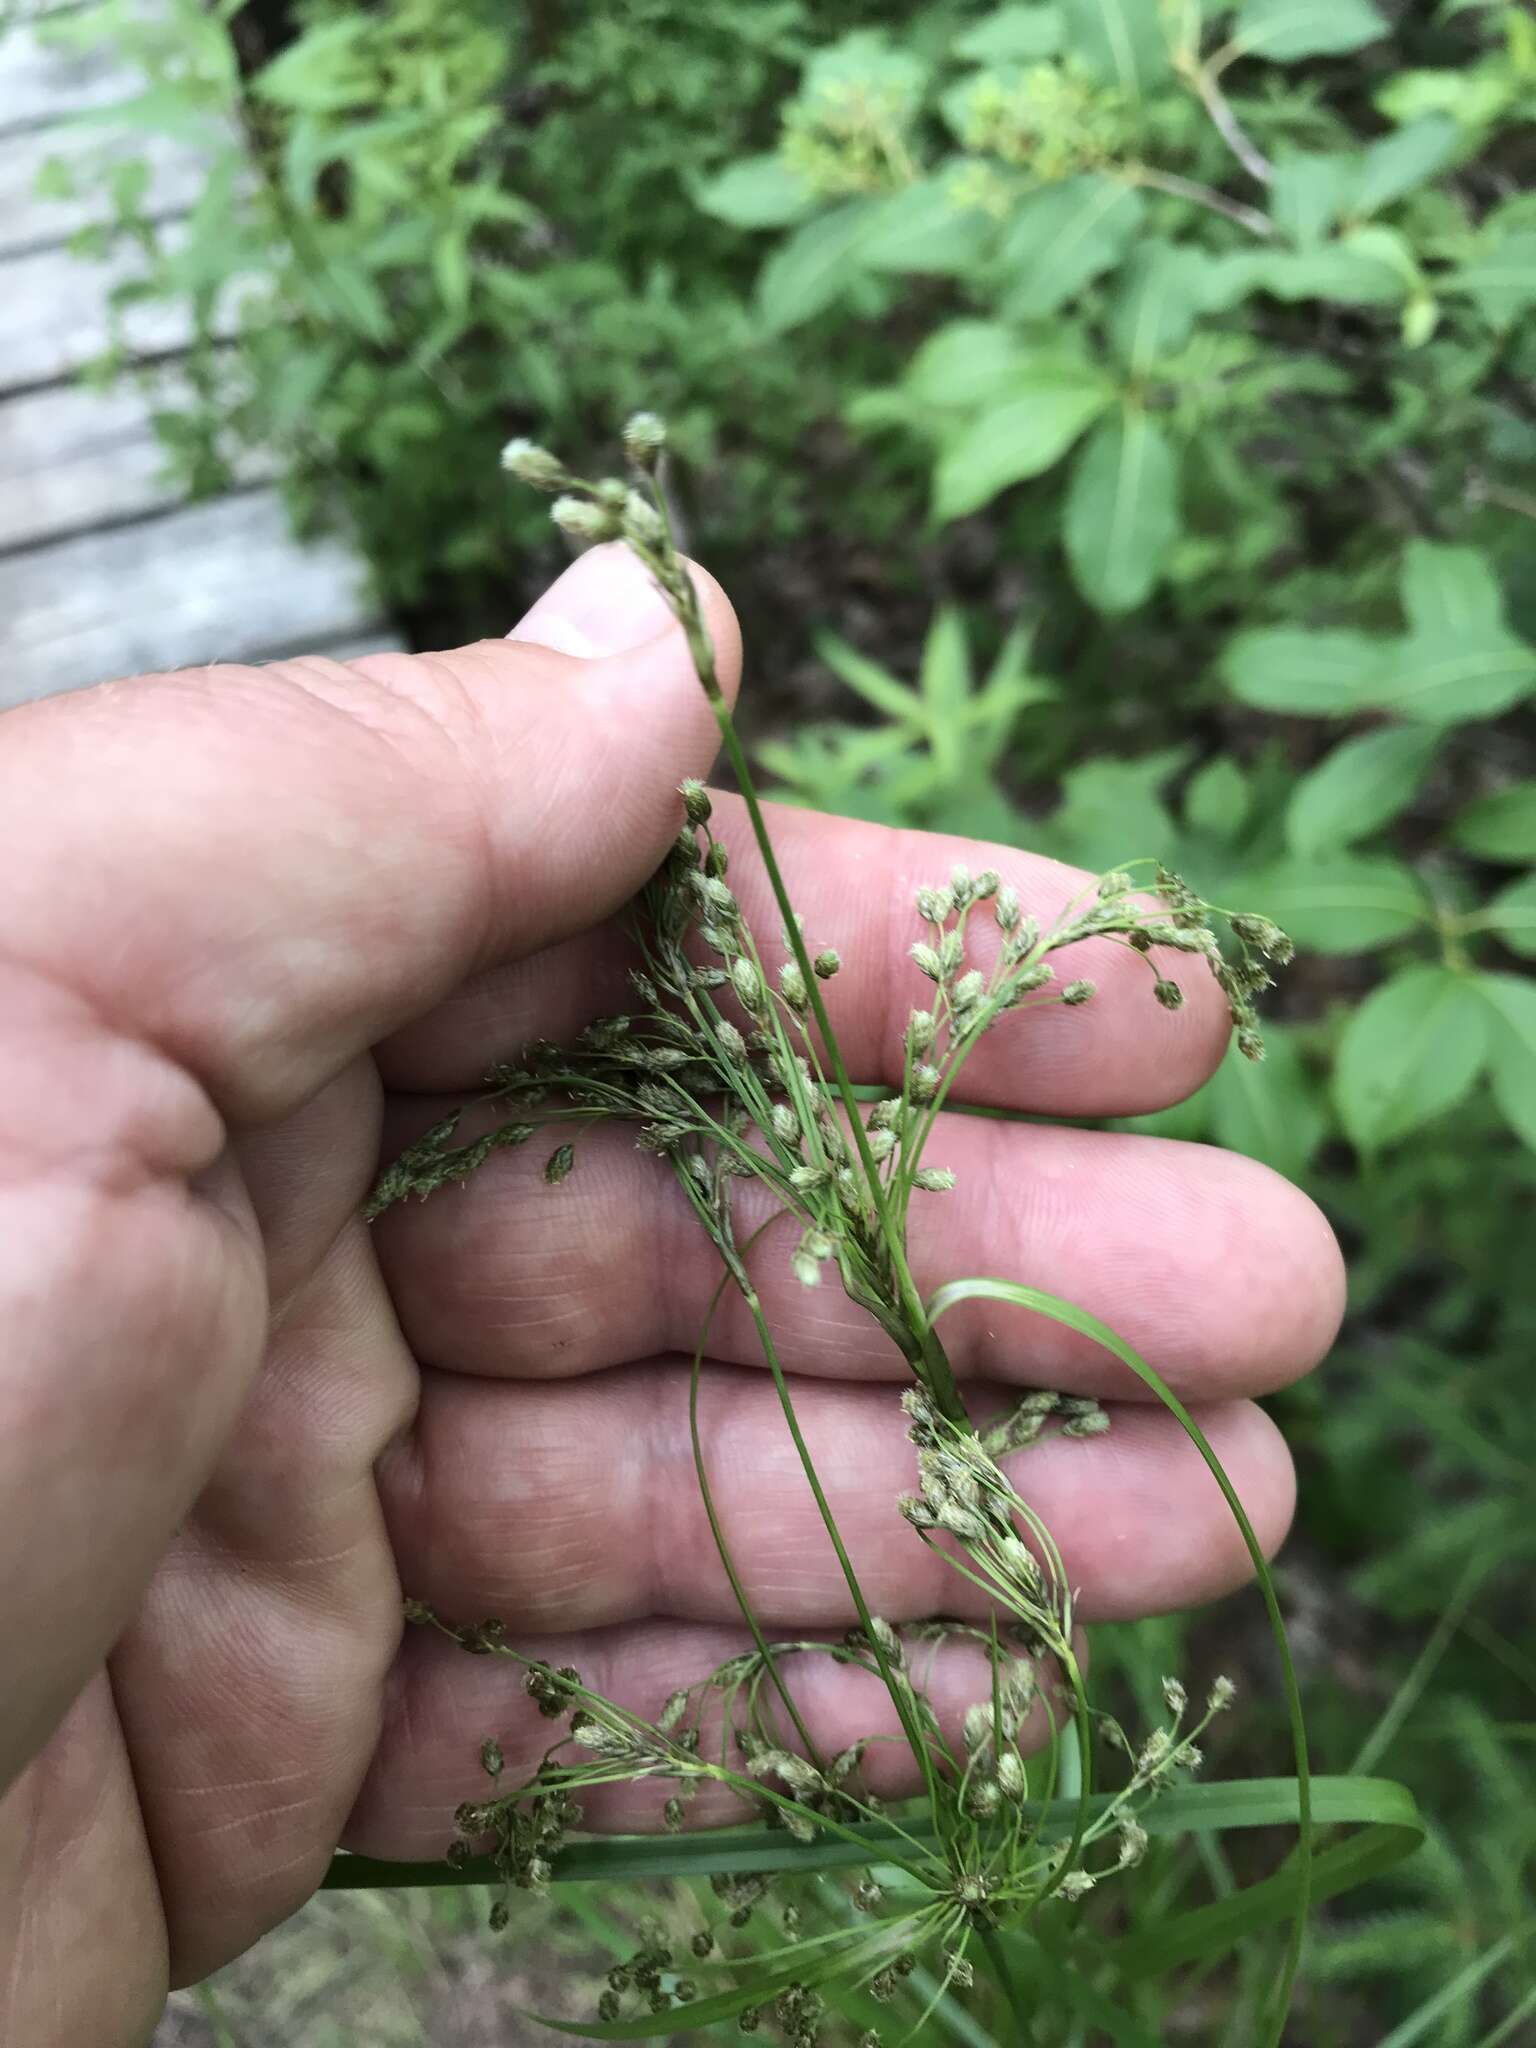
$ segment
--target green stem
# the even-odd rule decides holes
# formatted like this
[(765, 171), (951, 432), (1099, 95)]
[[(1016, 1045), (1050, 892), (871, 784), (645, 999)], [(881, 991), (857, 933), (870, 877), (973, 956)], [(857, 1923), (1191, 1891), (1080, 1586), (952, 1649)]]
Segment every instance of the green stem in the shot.
[(1017, 2038), (1020, 2048), (1029, 2040), (1032, 2032), (1032, 2016), (1024, 2000), (1023, 1993), (1011, 1970), (1003, 1944), (996, 1929), (983, 1921), (977, 1930), (990, 1967), (1003, 1992), (1019, 2032)]

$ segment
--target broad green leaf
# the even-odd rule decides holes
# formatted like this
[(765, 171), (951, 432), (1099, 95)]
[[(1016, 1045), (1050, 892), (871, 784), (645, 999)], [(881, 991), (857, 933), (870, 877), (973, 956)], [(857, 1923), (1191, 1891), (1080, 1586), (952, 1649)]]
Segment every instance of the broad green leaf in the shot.
[(1312, 248), (1242, 251), (1213, 261), (1207, 271), (1206, 300), (1214, 308), (1230, 308), (1255, 291), (1261, 291), (1290, 304), (1315, 298), (1362, 305), (1395, 304), (1405, 296), (1409, 286), (1399, 263), (1385, 258), (1380, 248), (1362, 240), (1364, 229), (1351, 238), (1321, 243)]
[(1053, 4), (1023, 4), (1005, 5), (990, 14), (955, 40), (954, 54), (980, 66), (1034, 61), (1052, 55), (1060, 48), (1063, 32), (1061, 8)]
[(1405, 937), (1430, 921), (1432, 912), (1419, 879), (1407, 865), (1383, 856), (1340, 855), (1281, 862), (1250, 875), (1231, 894), (1232, 899), (1258, 904), (1305, 948), (1330, 955), (1372, 950)]
[(1428, 962), (1405, 969), (1373, 992), (1349, 1020), (1339, 1047), (1334, 1072), (1334, 1094), (1345, 1131), (1358, 1150), (1367, 1155), (1403, 1137), (1454, 1106), (1469, 1092), (1485, 1062), (1489, 1036), (1487, 1008), (1475, 978)]
[(1260, 1065), (1246, 1059), (1232, 1045), (1209, 1085), (1213, 1135), (1220, 1145), (1260, 1160), (1292, 1179), (1301, 1180), (1327, 1133), (1330, 1120), (1291, 1036), (1265, 1023), (1266, 1057)]
[(1411, 630), (1401, 641), (1385, 643), (1374, 686), (1374, 700), (1408, 717), (1441, 724), (1493, 717), (1513, 707), (1536, 687), (1536, 651), (1510, 633), (1504, 623), (1502, 594), (1487, 558), (1472, 548), (1415, 540), (1405, 550), (1400, 592)]
[(859, 260), (871, 269), (900, 273), (959, 275), (978, 264), (996, 227), (987, 214), (953, 203), (951, 178), (940, 174), (918, 181), (878, 202), (859, 247)]
[(1117, 615), (1142, 603), (1153, 587), (1179, 531), (1178, 468), (1175, 454), (1163, 432), (1141, 408), (1123, 407), (1100, 423), (1075, 458), (1064, 510), (1064, 540), (1074, 576), (1082, 593), (1101, 611)]
[(1370, 0), (1243, 0), (1234, 25), (1234, 36), (1246, 52), (1274, 61), (1288, 62), (1315, 56), (1347, 53), (1385, 36), (1388, 26)]
[(1069, 359), (1039, 360), (1016, 387), (1019, 394), (982, 413), (945, 448), (935, 472), (933, 515), (942, 522), (971, 514), (1016, 482), (1041, 474), (1055, 463), (1110, 401), (1113, 387), (1089, 363)]
[(1091, 172), (1046, 186), (1028, 195), (1015, 209), (999, 256), (1006, 292), (1004, 311), (1013, 320), (1035, 320), (1054, 313), (1084, 286), (1121, 261), (1138, 230), (1145, 210), (1141, 194), (1114, 178)]
[(1347, 211), (1356, 216), (1373, 214), (1426, 182), (1452, 159), (1461, 138), (1457, 123), (1447, 115), (1435, 114), (1414, 121), (1369, 146), (1360, 161), (1347, 202)]
[(771, 334), (782, 334), (818, 315), (836, 302), (860, 268), (860, 250), (878, 210), (878, 202), (858, 198), (803, 223), (769, 259), (759, 277), (757, 291), (759, 315)]
[(1334, 153), (1297, 155), (1279, 158), (1274, 167), (1271, 200), (1271, 213), (1278, 230), (1302, 249), (1312, 249), (1321, 241), (1347, 207), (1361, 160), (1358, 155)]
[(1252, 794), (1247, 778), (1236, 762), (1224, 757), (1210, 762), (1192, 777), (1185, 791), (1183, 809), (1186, 822), (1190, 828), (1227, 842), (1236, 838), (1247, 821), (1252, 807)]
[(1347, 716), (1370, 705), (1381, 660), (1381, 643), (1366, 634), (1340, 629), (1311, 631), (1301, 628), (1259, 628), (1240, 633), (1227, 646), (1221, 664), (1231, 690), (1241, 701), (1267, 711), (1322, 716)]
[(1188, 245), (1154, 239), (1135, 248), (1117, 282), (1106, 325), (1111, 343), (1127, 366), (1137, 373), (1145, 373), (1155, 362), (1184, 348), (1203, 303), (1203, 283), (1208, 261), (1203, 251)]
[(1502, 890), (1477, 916), (1478, 927), (1495, 931), (1509, 949), (1525, 957), (1536, 957), (1536, 872), (1523, 877)]
[(1490, 861), (1515, 863), (1536, 862), (1536, 779), (1528, 779), (1475, 801), (1462, 811), (1451, 830), (1454, 842), (1471, 854)]
[(750, 229), (781, 227), (801, 221), (819, 203), (813, 190), (775, 153), (767, 153), (731, 163), (696, 191), (695, 202), (701, 210), (735, 227)]
[(977, 320), (958, 320), (941, 327), (914, 355), (902, 381), (902, 388), (919, 406), (972, 411), (1004, 397), (1028, 360), (1015, 334), (1003, 325)]
[(1166, 77), (1172, 63), (1160, 8), (1150, 0), (1061, 0), (1068, 50), (1099, 77), (1133, 102), (1145, 96)]
[(1441, 290), (1470, 297), (1486, 321), (1495, 328), (1506, 328), (1536, 303), (1536, 228), (1504, 233), (1456, 270), (1440, 279)]
[(1502, 1114), (1527, 1145), (1536, 1150), (1536, 983), (1510, 974), (1478, 974), (1474, 982), (1491, 1009), (1489, 1068), (1493, 1094)]
[(1285, 820), (1286, 840), (1293, 852), (1302, 857), (1354, 843), (1397, 815), (1413, 796), (1428, 770), (1439, 742), (1435, 730), (1393, 726), (1343, 742), (1301, 780), (1290, 797)]
[(1063, 776), (1063, 802), (1040, 829), (1044, 851), (1097, 872), (1175, 845), (1177, 830), (1161, 791), (1188, 759), (1188, 749), (1176, 747), (1131, 761), (1109, 757), (1086, 761)]

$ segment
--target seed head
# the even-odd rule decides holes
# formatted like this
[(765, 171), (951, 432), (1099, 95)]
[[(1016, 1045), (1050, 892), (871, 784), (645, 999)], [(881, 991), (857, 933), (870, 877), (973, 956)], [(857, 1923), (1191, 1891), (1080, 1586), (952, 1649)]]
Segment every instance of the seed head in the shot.
[(618, 537), (621, 530), (621, 518), (613, 509), (591, 500), (567, 494), (557, 498), (551, 510), (551, 516), (555, 524), (573, 538), (594, 543), (606, 542)]
[(813, 970), (818, 979), (829, 980), (838, 972), (841, 964), (840, 956), (835, 949), (827, 948), (818, 953), (813, 960)]
[(721, 1050), (731, 1060), (740, 1060), (746, 1057), (746, 1043), (740, 1031), (728, 1020), (723, 1020), (717, 1028), (717, 1040)]
[(667, 428), (663, 419), (653, 411), (640, 411), (630, 417), (623, 430), (623, 443), (626, 454), (638, 467), (649, 469), (654, 465), (667, 444)]
[(914, 942), (910, 949), (910, 956), (922, 974), (936, 983), (942, 981), (944, 969), (939, 952), (925, 942)]
[(916, 906), (921, 917), (927, 922), (942, 924), (954, 910), (954, 902), (947, 888), (920, 887), (916, 893)]
[(731, 969), (732, 983), (737, 997), (749, 1012), (754, 1012), (760, 1008), (763, 998), (762, 983), (752, 962), (744, 957), (738, 957), (733, 963)]
[(697, 827), (706, 823), (712, 815), (712, 803), (704, 784), (695, 778), (687, 778), (679, 785), (679, 792), (683, 800), (686, 819), (689, 824)]
[(1154, 985), (1154, 996), (1161, 1006), (1170, 1011), (1175, 1011), (1182, 1007), (1184, 999), (1182, 989), (1175, 981), (1159, 978)]
[(1082, 1898), (1095, 1887), (1095, 1880), (1091, 1873), (1081, 1868), (1077, 1868), (1067, 1872), (1058, 1886), (1059, 1895), (1069, 1902), (1074, 1902)]
[(952, 1190), (956, 1184), (956, 1175), (949, 1169), (924, 1167), (919, 1169), (913, 1176), (913, 1186), (928, 1192), (943, 1192)]
[(504, 1932), (510, 1921), (510, 1908), (505, 1900), (499, 1898), (491, 1906), (488, 1917), (489, 1930), (493, 1933)]
[(555, 491), (567, 481), (565, 467), (554, 454), (524, 437), (518, 437), (506, 442), (500, 458), (502, 468), (518, 480), (536, 489)]
[(665, 521), (655, 505), (641, 492), (631, 489), (625, 496), (622, 519), (624, 537), (643, 548), (656, 548), (664, 541), (666, 533)]
[(498, 1743), (493, 1739), (488, 1738), (482, 1745), (480, 1755), (482, 1767), (491, 1778), (498, 1778), (504, 1767), (503, 1753)]
[(910, 1014), (906, 1034), (907, 1046), (914, 1055), (920, 1055), (931, 1048), (936, 1034), (936, 1019), (931, 1011), (914, 1009)]
[(1169, 1710), (1176, 1715), (1181, 1715), (1187, 1708), (1187, 1693), (1182, 1683), (1174, 1677), (1164, 1677), (1162, 1681), (1162, 1693)]
[(936, 1097), (941, 1081), (939, 1070), (930, 1064), (922, 1064), (913, 1072), (910, 1088), (912, 1099), (920, 1105), (930, 1102)]
[(1068, 1006), (1079, 1006), (1091, 1000), (1096, 992), (1095, 984), (1087, 980), (1075, 980), (1063, 988), (1061, 1001)]
[(1017, 890), (1010, 885), (1003, 885), (998, 889), (994, 906), (994, 917), (999, 927), (1005, 934), (1012, 933), (1018, 926), (1021, 915), (1021, 903)]
[(797, 1013), (802, 1012), (808, 1007), (809, 997), (804, 977), (797, 963), (791, 959), (781, 968), (779, 978), (780, 993), (789, 1008)]

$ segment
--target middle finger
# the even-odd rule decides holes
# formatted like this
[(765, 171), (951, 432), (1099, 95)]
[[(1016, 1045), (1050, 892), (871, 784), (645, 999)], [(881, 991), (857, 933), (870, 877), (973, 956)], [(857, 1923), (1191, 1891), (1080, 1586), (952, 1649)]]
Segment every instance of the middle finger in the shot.
[[(1329, 1226), (1309, 1199), (1258, 1162), (1198, 1145), (1124, 1134), (1011, 1124), (954, 1114), (939, 1120), (927, 1157), (959, 1174), (953, 1192), (916, 1194), (910, 1214), (910, 1260), (922, 1293), (967, 1274), (998, 1274), (1065, 1296), (1105, 1320), (1189, 1399), (1210, 1400), (1266, 1393), (1312, 1367), (1332, 1343), (1342, 1306), (1342, 1266)], [(694, 1346), (722, 1269), (666, 1163), (638, 1150), (628, 1130), (608, 1125), (581, 1136), (571, 1177), (551, 1188), (541, 1170), (560, 1133), (496, 1155), (463, 1186), (393, 1210), (376, 1225), (378, 1252), (407, 1337), (422, 1363), (448, 1370), (533, 1379), (567, 1377)], [(907, 1369), (895, 1345), (834, 1281), (810, 1290), (793, 1278), (789, 1258), (799, 1227), (785, 1218), (769, 1227), (752, 1255), (753, 1272), (786, 1369), (849, 1380), (902, 1379)], [(974, 1301), (947, 1317), (943, 1335), (957, 1371), (1122, 1399), (1147, 1399), (1142, 1383), (1093, 1341), (1039, 1315)], [(711, 1356), (740, 1364), (761, 1362), (751, 1319), (734, 1291), (723, 1301), (708, 1338)], [(739, 1242), (772, 1212), (773, 1197), (754, 1180), (736, 1183)], [(441, 1110), (413, 1103), (423, 1123)]]

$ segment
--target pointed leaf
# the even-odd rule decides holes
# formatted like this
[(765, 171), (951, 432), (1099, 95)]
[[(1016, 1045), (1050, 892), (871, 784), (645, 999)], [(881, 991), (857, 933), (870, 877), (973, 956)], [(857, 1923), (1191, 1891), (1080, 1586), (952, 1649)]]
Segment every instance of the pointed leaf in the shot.
[(1477, 549), (1416, 540), (1405, 549), (1401, 595), (1411, 630), (1405, 638), (1386, 646), (1373, 700), (1410, 717), (1438, 724), (1497, 717), (1536, 689), (1536, 652), (1510, 632), (1504, 622), (1502, 594), (1489, 563)]
[(1447, 115), (1437, 114), (1412, 122), (1371, 145), (1366, 151), (1354, 179), (1347, 209), (1356, 217), (1372, 214), (1425, 183), (1449, 162), (1461, 141), (1459, 125)]
[(1427, 773), (1439, 741), (1435, 730), (1393, 726), (1352, 739), (1337, 747), (1299, 782), (1290, 799), (1285, 824), (1287, 843), (1300, 857), (1349, 845), (1398, 814), (1412, 798)]
[(1476, 856), (1489, 861), (1517, 863), (1536, 862), (1536, 779), (1530, 779), (1493, 793), (1472, 803), (1460, 814), (1451, 832), (1457, 845)]
[(1063, 34), (1062, 10), (1055, 4), (1027, 4), (1020, 3), (1002, 6), (957, 38), (953, 46), (955, 54), (977, 65), (995, 65), (1033, 61), (1053, 55), (1060, 47)]
[(1536, 984), (1511, 974), (1480, 974), (1475, 982), (1492, 1012), (1489, 1061), (1493, 1093), (1502, 1114), (1527, 1145), (1536, 1150)]
[(1128, 259), (1107, 319), (1108, 335), (1119, 356), (1134, 371), (1142, 373), (1159, 360), (1184, 348), (1203, 303), (1204, 279), (1208, 260), (1203, 251), (1189, 245), (1153, 240), (1138, 247)]
[(1159, 8), (1147, 0), (1061, 0), (1068, 49), (1092, 72), (1133, 102), (1145, 96), (1165, 78), (1171, 67), (1170, 47)]
[(995, 232), (995, 223), (981, 210), (954, 203), (952, 180), (944, 174), (919, 180), (878, 202), (859, 247), (859, 260), (869, 268), (895, 273), (958, 275), (976, 267)]
[(1005, 397), (1029, 359), (1016, 334), (1001, 324), (976, 320), (958, 320), (941, 327), (914, 355), (902, 380), (902, 389), (918, 406), (961, 409), (969, 413)]
[(1419, 878), (1409, 866), (1389, 858), (1339, 855), (1285, 862), (1251, 875), (1229, 892), (1230, 899), (1259, 902), (1302, 947), (1331, 955), (1372, 950), (1407, 936), (1431, 920), (1432, 911)]
[(1243, 770), (1231, 758), (1223, 756), (1210, 762), (1191, 778), (1184, 795), (1184, 817), (1190, 828), (1229, 842), (1240, 833), (1249, 816), (1252, 804), (1252, 792)]
[(1489, 1034), (1487, 1010), (1475, 978), (1434, 963), (1406, 969), (1374, 991), (1350, 1020), (1338, 1049), (1333, 1090), (1346, 1132), (1359, 1151), (1369, 1154), (1403, 1137), (1454, 1106), (1471, 1088), (1486, 1058)]
[(1536, 873), (1532, 873), (1511, 884), (1494, 898), (1479, 915), (1479, 926), (1496, 932), (1506, 947), (1524, 957), (1536, 957)]
[(695, 192), (695, 202), (701, 210), (730, 225), (748, 230), (788, 226), (804, 218), (819, 203), (816, 193), (784, 161), (778, 153), (772, 152), (732, 162)]
[(1020, 395), (982, 413), (947, 446), (937, 466), (934, 487), (934, 516), (941, 522), (973, 513), (1013, 483), (1038, 475), (1055, 464), (1109, 401), (1113, 391), (1105, 378), (1088, 363), (1060, 359), (1036, 364), (1027, 380), (1020, 374)]
[(1111, 177), (1092, 172), (1049, 185), (1027, 196), (1015, 209), (999, 258), (1005, 282), (1012, 283), (1003, 310), (1013, 320), (1034, 320), (1049, 316), (1124, 256), (1140, 226), (1145, 207), (1140, 193)]
[(1274, 166), (1271, 200), (1272, 217), (1280, 231), (1304, 250), (1314, 248), (1329, 231), (1347, 206), (1361, 160), (1357, 154), (1300, 154), (1279, 159)]
[(1235, 38), (1247, 53), (1272, 61), (1287, 62), (1314, 56), (1348, 53), (1386, 35), (1388, 26), (1369, 0), (1244, 0), (1234, 25)]
[(1320, 1089), (1308, 1073), (1291, 1037), (1267, 1023), (1264, 1029), (1267, 1056), (1259, 1066), (1231, 1047), (1210, 1084), (1213, 1136), (1224, 1147), (1262, 1161), (1290, 1179), (1301, 1180), (1328, 1131), (1330, 1119), (1320, 1099)]
[(1297, 628), (1260, 628), (1238, 634), (1228, 645), (1221, 663), (1230, 688), (1240, 700), (1262, 710), (1320, 716), (1345, 716), (1369, 706), (1381, 655), (1380, 642), (1365, 634), (1344, 629), (1313, 631)]
[(859, 249), (869, 232), (878, 203), (858, 198), (807, 221), (768, 259), (759, 278), (757, 290), (759, 315), (770, 334), (783, 334), (826, 310), (842, 296), (853, 276), (859, 274)]
[(1162, 430), (1139, 408), (1125, 408), (1101, 422), (1077, 456), (1065, 506), (1064, 539), (1076, 581), (1083, 594), (1102, 611), (1117, 615), (1143, 602), (1155, 584), (1179, 531), (1177, 460)]

